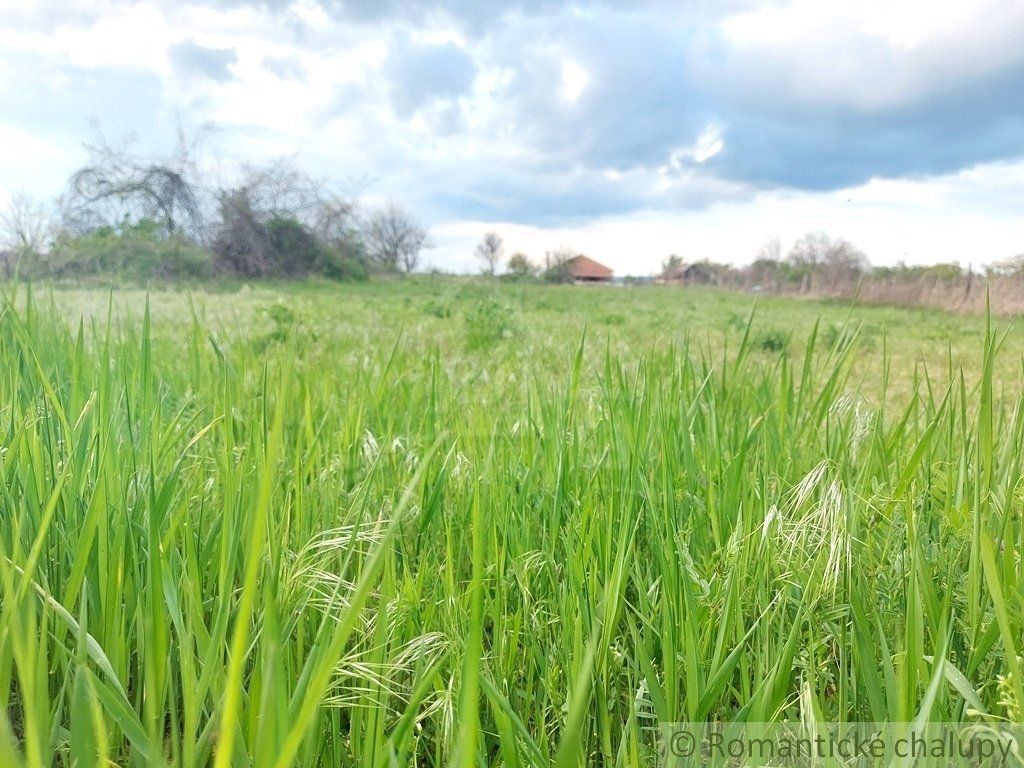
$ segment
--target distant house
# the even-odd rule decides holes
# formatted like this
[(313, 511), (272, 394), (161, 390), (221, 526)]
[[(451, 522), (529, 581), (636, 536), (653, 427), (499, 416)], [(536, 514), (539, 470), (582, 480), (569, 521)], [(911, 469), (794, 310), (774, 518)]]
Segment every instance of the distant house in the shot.
[(566, 266), (574, 283), (606, 283), (611, 281), (614, 271), (582, 254), (574, 257), (566, 262)]

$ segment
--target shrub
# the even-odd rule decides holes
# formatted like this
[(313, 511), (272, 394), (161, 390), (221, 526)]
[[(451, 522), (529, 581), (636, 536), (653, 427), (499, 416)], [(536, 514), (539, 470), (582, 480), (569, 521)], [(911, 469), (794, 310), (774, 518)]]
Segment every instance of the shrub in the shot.
[(268, 333), (256, 338), (253, 343), (254, 348), (259, 354), (264, 352), (273, 345), (287, 342), (293, 338), (293, 333), (299, 324), (296, 314), (290, 307), (282, 303), (271, 304), (264, 312), (274, 325)]
[(506, 276), (510, 279), (516, 281), (524, 281), (529, 280), (535, 277), (537, 273), (537, 268), (524, 253), (518, 252), (511, 256), (508, 262)]
[(317, 239), (310, 230), (294, 218), (286, 217), (271, 217), (266, 226), (270, 257), (269, 262), (270, 273), (274, 276), (291, 277), (300, 277), (319, 271), (327, 261), (327, 250)]
[(360, 282), (368, 280), (369, 277), (366, 258), (361, 243), (352, 239), (330, 245), (325, 248), (323, 261), (319, 271), (327, 278), (339, 281)]
[(466, 315), (466, 324), (467, 344), (469, 348), (474, 349), (490, 346), (513, 335), (514, 326), (511, 308), (491, 298), (485, 298), (478, 302)]
[(243, 191), (226, 197), (221, 204), (222, 223), (211, 246), (223, 271), (239, 277), (278, 277), (291, 278), (320, 275), (336, 280), (357, 281), (368, 279), (361, 243), (351, 238), (326, 241), (320, 238), (307, 226), (292, 216), (274, 215), (264, 220)]
[(201, 279), (212, 275), (213, 264), (209, 253), (179, 234), (167, 234), (157, 222), (145, 220), (134, 224), (118, 227), (102, 226), (87, 234), (76, 237), (66, 233), (59, 236), (49, 254), (38, 259), (31, 271), (37, 274), (48, 274), (57, 277), (74, 277), (105, 275), (136, 281), (151, 279)]
[(762, 351), (779, 353), (786, 349), (789, 339), (788, 334), (780, 330), (766, 330), (758, 333), (754, 340), (754, 347)]
[(450, 303), (439, 299), (429, 299), (424, 306), (424, 312), (429, 315), (442, 319), (446, 319), (452, 316), (452, 311)]

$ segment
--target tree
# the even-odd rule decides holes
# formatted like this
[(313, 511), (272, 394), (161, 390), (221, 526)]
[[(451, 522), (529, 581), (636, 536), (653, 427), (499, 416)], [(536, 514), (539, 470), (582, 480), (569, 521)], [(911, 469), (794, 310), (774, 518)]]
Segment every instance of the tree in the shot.
[(992, 264), (986, 267), (986, 271), (990, 276), (997, 277), (1009, 277), (1020, 278), (1024, 277), (1024, 252)]
[(157, 222), (169, 235), (182, 230), (197, 241), (203, 234), (204, 224), (193, 156), (197, 146), (180, 131), (177, 149), (168, 158), (149, 159), (133, 155), (127, 143), (115, 146), (101, 136), (95, 144), (85, 146), (90, 155), (87, 164), (73, 174), (61, 202), (66, 226), (74, 232), (85, 233), (102, 226), (125, 226), (145, 220)]
[(794, 243), (786, 259), (792, 266), (812, 269), (822, 264), (825, 259), (825, 255), (832, 245), (831, 239), (823, 232), (812, 232), (806, 234)]
[(766, 263), (779, 263), (782, 259), (782, 248), (781, 239), (777, 236), (772, 236), (767, 238), (758, 251), (754, 260)]
[(232, 274), (242, 277), (258, 277), (270, 274), (271, 269), (270, 254), (270, 239), (263, 212), (259, 211), (254, 203), (254, 196), (249, 188), (243, 186), (236, 189), (219, 192), (220, 222), (210, 247), (217, 258), (218, 266)]
[(22, 192), (13, 193), (8, 203), (0, 212), (0, 248), (6, 248), (21, 254), (41, 255), (45, 250), (48, 242), (53, 236), (53, 221), (50, 212), (45, 205), (36, 202), (28, 195)]
[(359, 231), (356, 216), (356, 207), (355, 202), (336, 196), (323, 199), (317, 208), (313, 223), (312, 230), (328, 250), (328, 259), (325, 270), (325, 275), (336, 279), (350, 279), (365, 280), (367, 276), (367, 260), (365, 244)]
[(246, 164), (242, 168), (240, 177), (234, 186), (240, 189), (245, 189), (253, 207), (267, 217), (293, 218), (312, 228), (323, 216), (322, 208), (328, 200), (338, 201), (325, 195), (323, 184), (298, 167), (293, 158), (283, 157), (261, 165)]
[(806, 276), (819, 276), (834, 287), (842, 283), (854, 280), (868, 269), (869, 263), (864, 253), (851, 243), (842, 238), (834, 239), (822, 232), (807, 234), (795, 243), (787, 257), (788, 264), (794, 267), (801, 279)]
[(662, 273), (670, 272), (678, 269), (683, 266), (683, 259), (679, 256), (675, 254), (671, 254), (667, 259), (662, 262)]
[(412, 272), (418, 265), (421, 251), (427, 245), (428, 239), (427, 231), (403, 208), (393, 203), (390, 203), (382, 209), (371, 214), (364, 223), (362, 231), (368, 254), (372, 261), (385, 270)]
[(507, 271), (510, 276), (517, 279), (525, 279), (534, 275), (537, 270), (536, 266), (532, 263), (526, 255), (520, 252), (515, 252), (509, 259), (507, 263)]
[(480, 243), (476, 246), (476, 256), (483, 264), (483, 269), (486, 274), (494, 276), (503, 256), (504, 244), (503, 240), (496, 232), (487, 232)]
[(545, 281), (555, 283), (568, 283), (572, 282), (572, 274), (569, 266), (569, 262), (573, 257), (574, 251), (570, 248), (563, 247), (553, 252), (547, 252), (545, 255), (545, 265), (542, 277)]
[(241, 277), (299, 277), (312, 274), (320, 274), (337, 279), (364, 279), (366, 275), (362, 244), (356, 227), (354, 203), (325, 192), (322, 184), (299, 169), (292, 160), (286, 158), (259, 166), (245, 165), (233, 186), (223, 187), (217, 192), (219, 219), (211, 245), (222, 270)]

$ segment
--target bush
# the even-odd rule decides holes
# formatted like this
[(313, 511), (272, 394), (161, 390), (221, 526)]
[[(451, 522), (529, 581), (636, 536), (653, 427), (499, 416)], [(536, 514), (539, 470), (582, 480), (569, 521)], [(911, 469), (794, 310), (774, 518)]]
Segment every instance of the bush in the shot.
[(339, 242), (325, 248), (324, 259), (319, 271), (326, 277), (333, 280), (341, 281), (360, 282), (368, 280), (369, 276), (367, 266), (367, 261), (361, 245), (358, 241), (351, 240)]
[(276, 303), (269, 306), (264, 312), (274, 325), (269, 332), (256, 338), (252, 344), (257, 353), (263, 353), (273, 345), (285, 343), (292, 339), (295, 331), (299, 325), (298, 319), (293, 309), (282, 303)]
[(789, 339), (787, 334), (780, 330), (767, 330), (761, 332), (755, 337), (754, 342), (755, 348), (763, 351), (776, 353), (781, 352), (787, 348)]
[(424, 313), (440, 319), (446, 319), (452, 316), (451, 304), (446, 301), (438, 299), (429, 299), (424, 306)]
[(286, 217), (271, 217), (266, 226), (269, 249), (269, 269), (271, 275), (285, 277), (302, 277), (321, 270), (328, 260), (327, 250), (311, 231), (294, 218)]
[(239, 193), (222, 201), (222, 224), (211, 246), (222, 270), (238, 277), (275, 277), (292, 278), (320, 275), (336, 280), (362, 281), (368, 277), (360, 242), (350, 239), (326, 242), (295, 217), (275, 215), (263, 221), (244, 194)]
[(213, 270), (211, 255), (204, 249), (191, 243), (180, 234), (169, 234), (158, 224), (147, 219), (138, 223), (117, 227), (104, 226), (78, 237), (65, 233), (59, 236), (49, 254), (37, 257), (29, 269), (30, 273), (59, 277), (77, 277), (105, 275), (136, 281), (151, 279), (200, 279), (210, 277)]
[(511, 309), (491, 298), (485, 298), (476, 304), (466, 315), (467, 346), (471, 349), (475, 349), (490, 346), (512, 336), (514, 331), (514, 324)]

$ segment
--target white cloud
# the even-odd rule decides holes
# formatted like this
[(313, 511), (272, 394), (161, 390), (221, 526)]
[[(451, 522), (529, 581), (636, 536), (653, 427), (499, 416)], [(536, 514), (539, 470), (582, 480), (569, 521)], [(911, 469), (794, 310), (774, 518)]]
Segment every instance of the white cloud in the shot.
[(808, 102), (849, 104), (859, 109), (875, 110), (925, 97), (953, 83), (980, 77), (1024, 59), (1024, 2), (1020, 0), (965, 0), (961, 2), (935, 2), (931, 0), (865, 0), (853, 3), (842, 0), (791, 0), (783, 5), (769, 3), (725, 18), (719, 23), (735, 60), (748, 60), (752, 66), (764, 68), (765, 87), (779, 89), (781, 98), (791, 93)]
[[(539, 263), (545, 252), (567, 245), (614, 268), (619, 275), (655, 274), (666, 256), (675, 252), (688, 260), (707, 259), (736, 264), (749, 263), (767, 236), (781, 236), (785, 249), (806, 232), (821, 230), (847, 238), (863, 249), (874, 264), (893, 264), (901, 260), (914, 265), (954, 260), (976, 269), (1024, 250), (1019, 210), (1024, 210), (1024, 161), (979, 166), (960, 173), (918, 181), (873, 181), (861, 186), (829, 193), (771, 192), (750, 199), (718, 204), (705, 210), (667, 214), (655, 211), (600, 218), (578, 226), (544, 228), (507, 222), (458, 222), (436, 228), (434, 238), (439, 246), (427, 255), (432, 262), (457, 270), (476, 271), (472, 248), (485, 231), (496, 230), (505, 238), (507, 252), (523, 251)], [(1016, 216), (978, 196), (978, 190), (993, 187), (1010, 196), (1005, 208), (1018, 211)]]
[[(0, 127), (0, 145), (17, 148), (0, 156), (1, 182), (50, 197), (78, 162), (91, 114), (138, 132), (143, 142), (169, 127), (176, 112), (189, 123), (218, 122), (217, 144), (232, 156), (257, 161), (296, 154), (310, 171), (334, 180), (361, 179), (369, 202), (395, 197), (437, 226), (435, 262), (475, 269), (472, 248), (486, 227), (497, 224), (514, 247), (536, 255), (569, 243), (624, 271), (653, 271), (667, 254), (746, 261), (767, 234), (792, 238), (821, 228), (852, 239), (876, 261), (949, 259), (989, 261), (1023, 249), (1024, 165), (1019, 159), (1022, 112), (1015, 100), (1024, 71), (1024, 0), (979, 0), (933, 4), (924, 0), (768, 0), (725, 4), (751, 9), (724, 18), (651, 3), (636, 8), (610, 2), (578, 7), (544, 2), (485, 27), (500, 11), (455, 3), (410, 15), (364, 5), (365, 15), (344, 15), (339, 4), (310, 0), (259, 4), (158, 0), (90, 0), (71, 3), (67, 14), (59, 0), (38, 0), (9, 12), (0, 0), (0, 98), (9, 108)], [(470, 64), (464, 83), (401, 110), (393, 99), (398, 84), (414, 95), (442, 79), (412, 65), (391, 71), (389, 61), (418, 47), (451, 49)], [(233, 53), (229, 79), (186, 79), (169, 67), (167, 50), (184, 41)], [(959, 111), (962, 93), (977, 97), (978, 110)], [(935, 103), (944, 111), (945, 131), (929, 119)], [(585, 222), (563, 227), (527, 226), (538, 221)], [(291, 63), (286, 77), (267, 64), (272, 59)], [(116, 77), (136, 72), (130, 93)], [(925, 179), (919, 175), (951, 168), (968, 169)], [(836, 191), (834, 186), (874, 177), (862, 185)]]
[(576, 103), (587, 86), (589, 81), (589, 75), (586, 69), (576, 62), (566, 61), (561, 68), (561, 98), (571, 104)]
[(168, 73), (165, 50), (177, 37), (162, 13), (154, 7), (145, 3), (116, 10), (86, 26), (59, 24), (54, 30), (24, 30), (14, 26), (0, 26), (0, 49), (31, 52), (35, 55), (59, 57), (75, 66), (87, 68), (110, 67)]
[(7, 150), (0, 152), (0, 199), (5, 199), (17, 192), (25, 192), (38, 199), (50, 199), (55, 191), (61, 189), (66, 181), (68, 169), (82, 160), (82, 152), (78, 146), (69, 147), (60, 142), (47, 139), (31, 131), (0, 122), (0, 146)]

